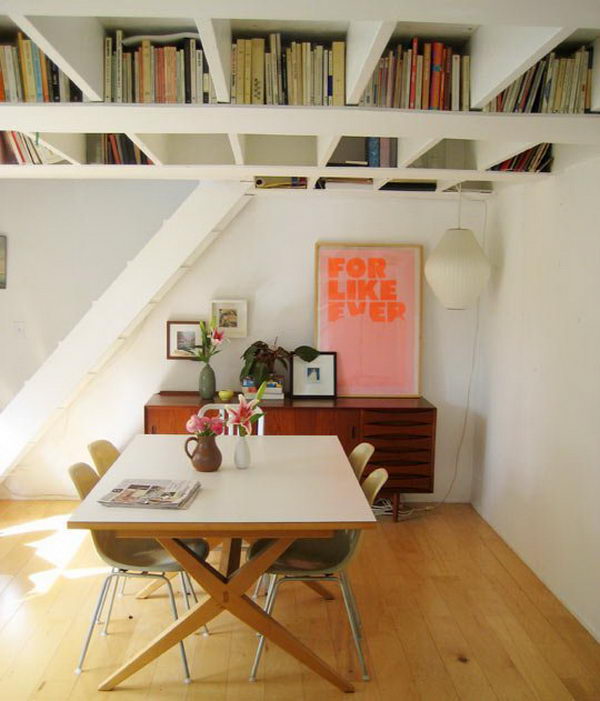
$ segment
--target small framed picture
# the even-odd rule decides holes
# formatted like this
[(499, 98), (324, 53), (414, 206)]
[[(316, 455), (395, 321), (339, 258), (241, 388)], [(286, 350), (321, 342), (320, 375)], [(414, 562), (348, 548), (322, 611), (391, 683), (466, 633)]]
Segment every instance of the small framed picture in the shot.
[(198, 321), (167, 321), (167, 359), (192, 359), (192, 352), (193, 347), (200, 344), (200, 327)]
[(318, 398), (327, 399), (334, 399), (336, 395), (336, 352), (323, 352), (311, 362), (306, 362), (296, 355), (292, 356), (291, 383), (291, 391), (292, 397), (299, 398), (314, 399)]
[(219, 331), (224, 331), (227, 338), (245, 338), (247, 335), (247, 300), (213, 300), (211, 303), (211, 319), (214, 320)]

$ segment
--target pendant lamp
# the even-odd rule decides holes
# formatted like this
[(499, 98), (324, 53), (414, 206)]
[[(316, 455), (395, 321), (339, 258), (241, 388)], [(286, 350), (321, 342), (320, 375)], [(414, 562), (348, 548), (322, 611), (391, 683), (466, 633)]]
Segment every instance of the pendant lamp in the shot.
[(455, 310), (462, 310), (474, 305), (488, 280), (491, 272), (491, 266), (481, 247), (470, 229), (460, 228), (460, 213), (461, 197), (459, 193), (459, 220), (457, 228), (448, 229), (430, 255), (425, 265), (425, 276), (433, 291), (445, 308)]

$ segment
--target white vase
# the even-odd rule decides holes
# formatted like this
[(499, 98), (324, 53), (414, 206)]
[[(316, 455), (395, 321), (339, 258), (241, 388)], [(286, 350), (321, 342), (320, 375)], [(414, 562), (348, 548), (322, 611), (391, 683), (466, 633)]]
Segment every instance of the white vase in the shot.
[(238, 435), (234, 453), (234, 460), (235, 466), (239, 469), (245, 469), (249, 467), (251, 459), (249, 448), (246, 436), (239, 436)]

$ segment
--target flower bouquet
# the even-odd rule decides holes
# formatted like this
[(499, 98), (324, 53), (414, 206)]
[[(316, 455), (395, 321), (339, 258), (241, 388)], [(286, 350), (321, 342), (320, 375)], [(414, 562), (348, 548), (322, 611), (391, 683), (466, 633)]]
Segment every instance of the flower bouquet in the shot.
[(250, 466), (250, 454), (247, 442), (246, 437), (252, 434), (252, 425), (265, 415), (258, 407), (266, 388), (266, 382), (263, 382), (260, 386), (254, 399), (248, 401), (243, 394), (238, 395), (239, 403), (236, 407), (227, 407), (228, 416), (227, 425), (234, 428), (237, 427), (238, 439), (234, 454), (234, 461), (237, 468), (244, 469)]
[[(198, 416), (194, 413), (186, 423), (186, 430), (194, 435), (186, 440), (184, 448), (193, 465), (196, 470), (206, 472), (219, 470), (222, 460), (222, 455), (216, 443), (216, 437), (224, 432), (225, 421), (219, 417)], [(189, 448), (189, 443), (195, 441), (196, 445), (192, 454)]]

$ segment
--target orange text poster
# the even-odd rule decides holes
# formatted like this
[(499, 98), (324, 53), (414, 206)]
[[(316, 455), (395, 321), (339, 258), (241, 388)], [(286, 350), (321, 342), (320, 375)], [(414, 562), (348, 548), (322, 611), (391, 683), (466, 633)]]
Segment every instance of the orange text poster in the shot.
[(317, 243), (317, 346), (320, 351), (337, 351), (337, 395), (342, 396), (407, 396), (419, 394), (419, 377), (422, 251), (420, 246), (404, 245), (354, 245)]

